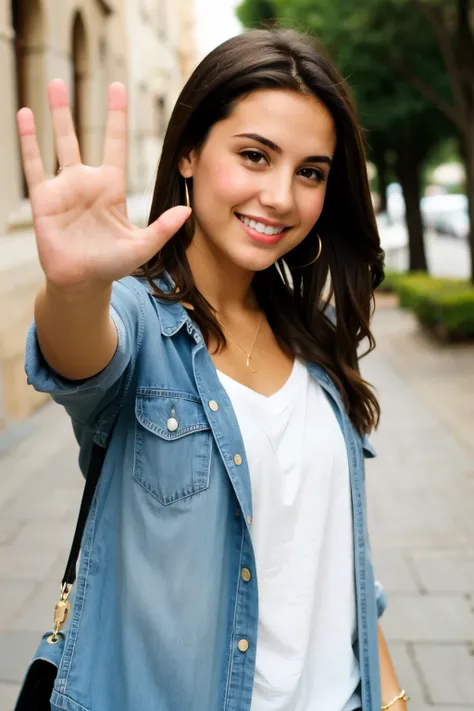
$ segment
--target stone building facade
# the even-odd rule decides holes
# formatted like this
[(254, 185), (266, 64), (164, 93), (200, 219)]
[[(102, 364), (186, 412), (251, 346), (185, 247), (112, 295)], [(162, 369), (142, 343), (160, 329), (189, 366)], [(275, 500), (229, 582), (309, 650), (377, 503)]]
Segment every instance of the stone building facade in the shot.
[(129, 39), (129, 159), (128, 163), (129, 193), (151, 193), (153, 181), (168, 119), (176, 99), (192, 67), (187, 52), (193, 54), (193, 44), (187, 20), (192, 12), (192, 4), (186, 0), (125, 0), (125, 15)]
[(93, 165), (101, 162), (106, 115), (107, 85), (114, 80), (127, 84), (129, 95), (129, 158), (128, 193), (150, 193), (167, 121), (174, 101), (193, 64), (193, 0), (41, 0), (0, 0), (0, 151), (2, 169), (0, 173), (0, 428), (16, 420), (26, 419), (45, 398), (26, 384), (23, 365), (25, 335), (32, 315), (34, 297), (43, 279), (37, 256), (29, 203), (21, 166), (15, 116), (18, 108), (26, 104), (34, 110), (39, 142), (46, 170), (51, 177), (56, 173), (57, 165), (47, 97), (47, 82), (58, 76), (68, 83), (75, 122), (84, 162)]

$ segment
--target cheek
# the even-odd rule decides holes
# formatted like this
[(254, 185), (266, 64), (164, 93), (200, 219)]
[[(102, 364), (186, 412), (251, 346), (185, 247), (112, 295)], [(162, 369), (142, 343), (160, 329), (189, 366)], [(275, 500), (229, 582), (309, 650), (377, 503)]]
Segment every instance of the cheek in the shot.
[(206, 176), (205, 181), (207, 193), (212, 195), (212, 200), (220, 209), (224, 208), (233, 207), (244, 202), (252, 192), (252, 183), (247, 172), (233, 160), (219, 160), (213, 159), (211, 167), (205, 171)]
[(310, 229), (316, 223), (319, 218), (323, 208), (326, 192), (325, 187), (321, 186), (320, 190), (315, 190), (310, 200), (306, 199), (300, 203), (300, 210), (301, 222), (306, 228)]

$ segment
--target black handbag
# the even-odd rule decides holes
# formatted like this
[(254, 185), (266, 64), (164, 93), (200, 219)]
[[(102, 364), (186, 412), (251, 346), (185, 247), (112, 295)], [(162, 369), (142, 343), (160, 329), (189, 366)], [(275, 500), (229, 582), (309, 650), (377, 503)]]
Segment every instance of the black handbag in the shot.
[(90, 509), (105, 457), (106, 448), (94, 443), (92, 449), (76, 527), (65, 571), (61, 585), (60, 598), (54, 610), (54, 626), (52, 631), (45, 634), (27, 671), (15, 707), (15, 711), (51, 711), (50, 701), (64, 647), (65, 639), (64, 635), (61, 631), (66, 621), (70, 609), (69, 596), (76, 579), (76, 568), (81, 546), (83, 534)]

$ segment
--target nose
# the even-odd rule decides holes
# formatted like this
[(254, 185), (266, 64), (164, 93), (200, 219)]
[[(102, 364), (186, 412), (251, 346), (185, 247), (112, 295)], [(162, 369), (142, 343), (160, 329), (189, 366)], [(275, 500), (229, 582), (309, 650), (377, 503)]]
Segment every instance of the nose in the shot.
[(275, 171), (270, 175), (265, 176), (265, 183), (260, 195), (260, 201), (263, 206), (272, 209), (281, 216), (292, 211), (294, 205), (293, 184), (293, 175), (289, 171), (283, 170), (279, 171)]

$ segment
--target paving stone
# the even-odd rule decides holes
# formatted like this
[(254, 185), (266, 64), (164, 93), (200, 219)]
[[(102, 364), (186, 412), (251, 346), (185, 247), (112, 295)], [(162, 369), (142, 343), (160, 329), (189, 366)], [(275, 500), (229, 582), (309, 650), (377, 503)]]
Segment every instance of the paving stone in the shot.
[(469, 705), (474, 709), (474, 656), (470, 655), (468, 645), (428, 645), (416, 644), (415, 649), (415, 654), (429, 689), (431, 698), (436, 699), (436, 703)]
[(28, 522), (38, 518), (42, 519), (59, 520), (63, 519), (65, 515), (73, 506), (77, 506), (78, 496), (74, 489), (57, 489), (46, 487), (42, 492), (37, 489), (33, 489), (20, 498), (8, 503), (2, 508), (1, 515), (14, 520), (18, 520), (22, 522)]
[(50, 571), (58, 556), (58, 550), (42, 548), (25, 548), (17, 546), (9, 546), (5, 545), (0, 547), (0, 587), (3, 587), (4, 581), (20, 579), (31, 580), (42, 580), (47, 579)]
[(69, 419), (63, 409), (53, 404), (44, 407), (33, 416), (37, 421), (34, 434), (5, 455), (0, 458), (0, 511), (4, 505), (27, 496), (29, 489), (51, 470), (51, 461), (67, 448), (72, 446), (71, 435), (71, 427)]
[(403, 511), (394, 514), (395, 508), (393, 502), (398, 500), (398, 493), (387, 488), (385, 496), (377, 496), (376, 500), (371, 505), (371, 509), (377, 508), (377, 513), (370, 513), (372, 546), (383, 548), (435, 548), (452, 547), (472, 548), (472, 539), (468, 535), (464, 526), (464, 518), (455, 507), (451, 508), (448, 503), (444, 506), (440, 495), (438, 500), (429, 501), (429, 514), (422, 512), (419, 501), (424, 499), (425, 494), (422, 490), (417, 497), (418, 501), (413, 501), (404, 505)]
[(18, 684), (12, 684), (0, 682), (0, 711), (13, 711), (16, 702), (20, 687)]
[(22, 580), (2, 580), (0, 586), (0, 630), (6, 629), (9, 624), (19, 616), (26, 602), (37, 586), (36, 581), (24, 579)]
[(428, 698), (413, 660), (413, 649), (408, 645), (404, 643), (390, 643), (390, 652), (400, 687), (405, 689), (411, 698), (410, 707), (417, 711), (421, 707), (429, 702)]
[(404, 642), (457, 642), (461, 643), (474, 642), (474, 615), (472, 606), (466, 598), (452, 596), (420, 596), (392, 595), (382, 619), (382, 627), (388, 641)]
[(396, 593), (415, 593), (419, 592), (415, 576), (407, 560), (407, 555), (404, 551), (373, 548), (373, 559), (376, 578), (382, 583), (387, 594)]
[(55, 551), (69, 550), (74, 533), (76, 522), (76, 518), (71, 517), (69, 521), (54, 521), (42, 520), (41, 523), (34, 521), (25, 525), (15, 540), (15, 546), (32, 549), (37, 547)]
[(20, 631), (0, 632), (0, 682), (21, 683), (23, 679), (27, 669), (40, 642), (41, 636), (37, 632)]
[(460, 593), (474, 593), (474, 552), (470, 555), (456, 551), (449, 551), (430, 550), (426, 551), (416, 551), (410, 554), (421, 582), (426, 591), (437, 593), (449, 592)]
[(4, 545), (12, 542), (20, 531), (23, 525), (21, 521), (10, 519), (5, 518), (5, 516), (0, 516), (0, 545)]
[(35, 588), (34, 595), (30, 596), (27, 603), (23, 608), (21, 613), (9, 626), (8, 630), (21, 631), (35, 631), (40, 635), (51, 629), (53, 617), (54, 608), (59, 598), (61, 580), (61, 576), (50, 579)]
[(415, 706), (410, 702), (408, 702), (409, 711), (474, 711), (474, 707), (471, 705), (444, 705), (434, 704)]

